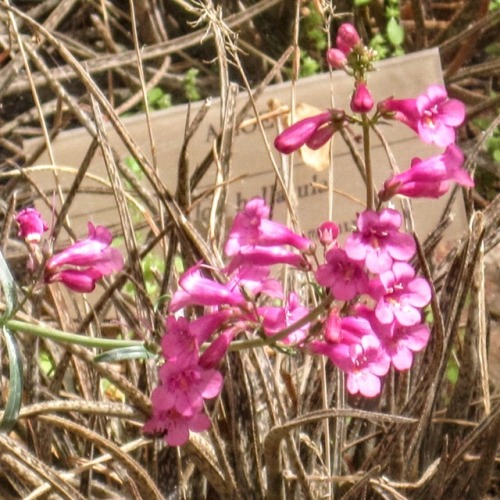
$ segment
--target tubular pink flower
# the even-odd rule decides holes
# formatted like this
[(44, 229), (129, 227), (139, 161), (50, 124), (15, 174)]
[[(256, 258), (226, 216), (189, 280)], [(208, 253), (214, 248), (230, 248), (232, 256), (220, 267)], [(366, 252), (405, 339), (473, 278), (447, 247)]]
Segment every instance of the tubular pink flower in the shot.
[(351, 394), (355, 394), (359, 393), (366, 397), (374, 397), (381, 393), (381, 384), (380, 377), (386, 375), (390, 367), (390, 359), (386, 353), (381, 347), (380, 343), (376, 336), (372, 333), (361, 337), (358, 342), (346, 343), (342, 342), (334, 344), (328, 343), (316, 342), (311, 345), (313, 352), (328, 356), (332, 362), (347, 374), (347, 389)]
[(62, 270), (45, 278), (47, 283), (60, 282), (64, 284), (68, 288), (79, 293), (90, 293), (95, 289), (96, 281), (100, 280), (103, 276), (101, 272), (92, 268), (82, 270), (72, 269)]
[(345, 244), (345, 251), (348, 257), (355, 261), (364, 261), (365, 265), (370, 272), (379, 273), (390, 270), (394, 261), (408, 261), (415, 254), (416, 246), (414, 239), (411, 235), (399, 232), (402, 220), (401, 215), (398, 211), (391, 209), (384, 209), (379, 212), (367, 210), (359, 214), (357, 223), (358, 229), (349, 236)]
[(379, 322), (383, 324), (389, 324), (396, 321), (403, 326), (412, 326), (421, 322), (421, 309), (430, 303), (431, 297), (431, 289), (429, 284), (426, 279), (421, 277), (415, 278), (415, 272), (412, 266), (403, 262), (395, 262), (391, 270), (382, 273), (370, 283), (370, 293), (373, 298), (378, 301), (375, 310), (375, 315)]
[(342, 110), (329, 110), (317, 115), (303, 119), (293, 124), (276, 137), (274, 144), (275, 148), (280, 152), (284, 154), (290, 154), (295, 151), (306, 145), (311, 149), (318, 149), (324, 145), (330, 139), (334, 133), (342, 128), (344, 124), (345, 114)]
[(336, 45), (338, 49), (346, 55), (348, 55), (361, 41), (358, 33), (356, 29), (352, 24), (348, 23), (343, 23), (339, 28), (336, 39)]
[(363, 81), (356, 84), (354, 92), (352, 96), (350, 106), (352, 111), (358, 113), (367, 113), (372, 110), (374, 103), (372, 96), (368, 89), (367, 85)]
[(123, 258), (121, 254), (117, 249), (110, 247), (113, 238), (111, 232), (104, 226), (95, 226), (89, 222), (88, 227), (89, 236), (84, 240), (78, 241), (59, 253), (50, 258), (46, 265), (46, 269), (50, 274), (64, 266), (68, 266), (91, 267), (105, 275), (123, 269)]
[(368, 320), (381, 343), (381, 347), (385, 350), (396, 370), (401, 371), (410, 369), (413, 363), (414, 354), (423, 350), (426, 346), (430, 337), (430, 329), (425, 323), (421, 323), (410, 326), (402, 326), (397, 321), (387, 324), (381, 323), (377, 318), (374, 311), (365, 306), (358, 306), (355, 312)]
[(17, 215), (15, 219), (19, 226), (18, 236), (27, 242), (37, 244), (39, 243), (44, 232), (49, 229), (40, 212), (33, 208), (27, 208), (20, 211)]
[(396, 194), (417, 198), (422, 197), (438, 198), (449, 190), (450, 181), (454, 181), (466, 187), (474, 187), (474, 182), (468, 173), (462, 168), (464, 157), (460, 149), (456, 145), (450, 144), (442, 155), (435, 156), (422, 160), (416, 158), (412, 160), (410, 169), (392, 177), (384, 183), (384, 188), (379, 195), (380, 199), (385, 201)]
[(282, 247), (274, 246), (270, 247), (258, 246), (252, 247), (243, 247), (232, 259), (224, 271), (230, 274), (238, 268), (242, 266), (252, 265), (259, 266), (269, 266), (279, 264), (287, 264), (300, 269), (307, 269), (309, 265), (302, 255), (290, 251)]
[(326, 257), (327, 263), (319, 266), (315, 273), (316, 279), (320, 285), (330, 288), (331, 293), (337, 300), (348, 301), (366, 292), (368, 287), (369, 278), (363, 268), (362, 261), (355, 261), (349, 258), (344, 250), (337, 248), (332, 248), (327, 252)]
[(255, 198), (246, 203), (244, 210), (238, 213), (235, 217), (224, 248), (226, 254), (231, 257), (237, 254), (243, 247), (252, 246), (273, 246), (290, 245), (302, 251), (309, 251), (312, 246), (312, 242), (308, 239), (297, 234), (281, 223), (269, 220), (269, 208), (262, 198)]
[(440, 85), (430, 85), (426, 92), (415, 99), (404, 99), (400, 100), (388, 99), (379, 105), (379, 110), (383, 112), (395, 112), (395, 118), (401, 121), (416, 131), (422, 140), (427, 143), (433, 143), (441, 147), (447, 146), (455, 141), (455, 129), (463, 123), (465, 116), (465, 105), (457, 99), (449, 99), (445, 88)]
[(347, 58), (345, 53), (338, 49), (334, 48), (330, 48), (326, 54), (326, 58), (328, 63), (332, 68), (337, 69), (343, 69), (347, 62)]
[(223, 331), (210, 345), (200, 357), (199, 364), (203, 369), (212, 369), (219, 365), (220, 362), (226, 353), (237, 332), (237, 328), (230, 328)]
[(95, 282), (103, 277), (123, 268), (123, 258), (119, 250), (109, 246), (113, 239), (109, 230), (102, 226), (95, 227), (90, 223), (88, 224), (89, 236), (84, 240), (78, 241), (59, 253), (53, 256), (47, 261), (45, 269), (45, 283), (61, 282), (74, 291), (83, 293), (92, 291), (95, 287)]
[(226, 285), (221, 284), (203, 276), (200, 271), (201, 261), (184, 273), (179, 280), (179, 288), (174, 294), (169, 307), (170, 312), (173, 313), (187, 306), (197, 305), (206, 306), (218, 306), (226, 304), (236, 306), (243, 306), (246, 302), (244, 298), (238, 290), (232, 290)]
[(256, 297), (259, 294), (264, 294), (270, 297), (279, 298), (283, 298), (283, 288), (281, 282), (275, 279), (269, 277), (271, 269), (267, 266), (258, 266), (251, 264), (244, 264), (234, 270), (227, 285), (229, 289), (244, 289), (246, 293), (249, 293)]
[(205, 369), (198, 364), (198, 359), (192, 358), (184, 357), (170, 360), (160, 367), (159, 371), (159, 375), (162, 385), (161, 398), (157, 403), (157, 408), (161, 411), (173, 409), (183, 416), (191, 417), (202, 410), (204, 399), (211, 399), (215, 397), (220, 393), (223, 383), (222, 375), (216, 369)]
[(147, 434), (159, 435), (164, 435), (165, 440), (169, 446), (181, 446), (188, 442), (190, 431), (201, 432), (209, 429), (211, 425), (210, 419), (204, 413), (197, 413), (188, 417), (182, 415), (174, 409), (159, 411), (155, 407), (162, 398), (163, 388), (160, 386), (153, 390), (151, 395), (151, 399), (153, 406), (153, 412), (151, 418), (143, 425), (143, 432)]
[(374, 333), (369, 321), (366, 318), (353, 316), (341, 317), (339, 311), (333, 308), (329, 313), (325, 322), (324, 329), (324, 337), (326, 342), (333, 343), (344, 343), (349, 344), (354, 343), (358, 343), (361, 338), (367, 335), (373, 335)]

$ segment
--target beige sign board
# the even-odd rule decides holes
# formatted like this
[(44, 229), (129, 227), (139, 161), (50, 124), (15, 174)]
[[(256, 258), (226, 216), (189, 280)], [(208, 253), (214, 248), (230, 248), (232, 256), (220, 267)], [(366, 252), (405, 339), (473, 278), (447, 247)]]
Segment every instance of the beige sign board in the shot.
[[(243, 128), (235, 134), (231, 162), (231, 178), (245, 177), (230, 185), (226, 207), (228, 216), (233, 215), (252, 196), (262, 196), (269, 200), (276, 178), (258, 126), (254, 124)], [(394, 96), (400, 98), (415, 97), (433, 83), (443, 83), (438, 50), (429, 50), (377, 63), (377, 71), (369, 74), (369, 86), (376, 100)], [(355, 213), (363, 209), (364, 185), (350, 154), (340, 135), (336, 134), (333, 145), (333, 208), (334, 220), (346, 227), (355, 219)], [(181, 105), (151, 114), (152, 126), (160, 175), (169, 190), (175, 193), (178, 160), (186, 123), (187, 105)], [(310, 236), (314, 235), (316, 227), (328, 217), (328, 193), (320, 187), (328, 183), (329, 169), (317, 171), (305, 164), (297, 153), (294, 157), (293, 180), (297, 196), (299, 221), (302, 231)], [(339, 70), (332, 74), (324, 74), (299, 80), (294, 89), (296, 102), (311, 105), (323, 110), (331, 107), (332, 92), (335, 107), (348, 110), (353, 80)], [(89, 219), (95, 224), (118, 224), (118, 217), (112, 193), (95, 195), (103, 187), (88, 177), (70, 212), (71, 222), (80, 236), (86, 234), (86, 224)], [(382, 129), (401, 170), (408, 168), (412, 157), (424, 158), (443, 151), (431, 146), (423, 144), (410, 129), (401, 124), (394, 122)], [(52, 144), (57, 166), (78, 167), (91, 141), (89, 134), (83, 128), (61, 133)], [(220, 101), (214, 98), (208, 114), (192, 140), (189, 149), (189, 161), (192, 168), (202, 160), (213, 146), (214, 138), (220, 126)], [(417, 231), (422, 239), (435, 227), (446, 201), (442, 199), (437, 201), (413, 202)], [(145, 154), (151, 158), (147, 125), (144, 114), (122, 119), (124, 125)], [(261, 115), (269, 112), (268, 103), (273, 98), (288, 106), (291, 102), (292, 88), (290, 83), (269, 86), (256, 103)], [(378, 190), (391, 171), (385, 151), (377, 138), (372, 136), (372, 158)], [(54, 178), (50, 172), (36, 173), (36, 182), (49, 196), (54, 190)], [(462, 205), (458, 203), (454, 211), (454, 222), (447, 234), (452, 236), (465, 226), (465, 217)], [(198, 204), (190, 217), (198, 223), (206, 222), (209, 212), (209, 202)], [(287, 203), (279, 188), (275, 200), (275, 218), (285, 220)], [(100, 152), (89, 169), (90, 174), (106, 178), (106, 172)], [(265, 119), (263, 123), (270, 144), (279, 132), (276, 119)], [(130, 155), (111, 127), (109, 131), (110, 142), (123, 158)], [(214, 164), (200, 185), (198, 192), (216, 183), (216, 169)], [(62, 186), (69, 186), (74, 176), (60, 171), (58, 175)], [(247, 93), (242, 93), (237, 97), (236, 112), (247, 102)], [(287, 159), (275, 153), (275, 159), (280, 169), (284, 169)], [(191, 108), (192, 118), (202, 103), (194, 103)], [(41, 157), (37, 164), (48, 164), (48, 158)], [(352, 202), (352, 198), (358, 199), (361, 203)], [(150, 185), (146, 187), (154, 196)]]

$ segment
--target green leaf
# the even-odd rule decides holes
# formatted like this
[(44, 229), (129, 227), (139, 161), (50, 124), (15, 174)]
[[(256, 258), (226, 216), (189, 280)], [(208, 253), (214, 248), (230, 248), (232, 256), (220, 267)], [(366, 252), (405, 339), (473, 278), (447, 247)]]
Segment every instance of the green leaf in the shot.
[(157, 87), (152, 87), (147, 93), (147, 100), (149, 105), (154, 105), (163, 97), (165, 93), (164, 92), (161, 88)]
[(19, 348), (16, 340), (14, 336), (6, 327), (2, 327), (2, 331), (7, 349), (9, 361), (9, 390), (7, 402), (2, 420), (0, 424), (0, 432), (8, 432), (16, 423), (20, 410), (22, 399), (22, 394), (23, 378), (22, 365)]
[(400, 46), (403, 43), (405, 34), (403, 27), (399, 24), (395, 17), (393, 17), (388, 20), (386, 31), (387, 29), (387, 36), (391, 44), (396, 47)]
[(98, 355), (94, 357), (94, 362), (109, 362), (107, 363), (117, 362), (125, 360), (144, 359), (149, 359), (153, 358), (157, 355), (149, 351), (143, 346), (132, 346), (129, 347), (113, 349)]
[(4, 258), (2, 253), (0, 251), (0, 283), (5, 297), (6, 309), (3, 319), (8, 319), (13, 313), (17, 306), (17, 295), (15, 283), (9, 269), (8, 265)]
[(371, 0), (355, 0), (354, 3), (355, 6), (358, 7), (364, 6), (369, 4), (370, 2), (371, 4)]

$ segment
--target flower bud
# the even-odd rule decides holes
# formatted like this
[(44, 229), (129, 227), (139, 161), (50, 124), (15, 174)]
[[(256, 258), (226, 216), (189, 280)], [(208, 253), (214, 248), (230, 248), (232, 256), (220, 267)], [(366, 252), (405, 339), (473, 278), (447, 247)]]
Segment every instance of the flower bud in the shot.
[(48, 226), (43, 219), (41, 214), (34, 208), (26, 208), (19, 212), (16, 217), (16, 221), (19, 226), (18, 236), (22, 238), (27, 242), (37, 244), (39, 243), (44, 232), (48, 230)]
[(332, 115), (329, 110), (318, 115), (306, 118), (295, 123), (278, 135), (274, 141), (274, 145), (278, 151), (284, 154), (289, 154), (299, 149), (307, 143), (320, 127), (331, 121)]
[(339, 229), (336, 223), (330, 221), (326, 221), (321, 224), (317, 230), (318, 237), (320, 242), (323, 246), (327, 247), (333, 243), (337, 238), (339, 233)]
[(370, 92), (369, 91), (366, 84), (362, 82), (357, 83), (351, 100), (350, 107), (353, 112), (361, 113), (365, 113), (369, 112), (373, 108), (374, 102)]
[(345, 65), (347, 61), (347, 57), (346, 57), (345, 53), (338, 49), (334, 48), (330, 48), (327, 52), (326, 57), (328, 64), (333, 68), (338, 69), (342, 69)]
[(361, 40), (358, 34), (356, 28), (352, 24), (348, 23), (343, 23), (340, 27), (337, 34), (336, 41), (337, 48), (346, 55), (350, 53), (355, 46), (359, 44)]

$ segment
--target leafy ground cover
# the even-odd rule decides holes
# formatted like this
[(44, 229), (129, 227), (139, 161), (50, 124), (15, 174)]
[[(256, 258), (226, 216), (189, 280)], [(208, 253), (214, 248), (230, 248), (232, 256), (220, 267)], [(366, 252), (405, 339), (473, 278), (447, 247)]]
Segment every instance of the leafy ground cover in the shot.
[[(288, 2), (284, 0), (205, 1), (161, 0), (108, 1), (46, 0), (1, 3), (0, 144), (2, 205), (1, 248), (13, 278), (2, 269), (3, 314), (1, 402), (4, 433), (0, 434), (0, 497), (5, 498), (280, 498), (378, 498), (482, 498), (498, 496), (498, 443), (500, 435), (500, 405), (489, 365), (498, 365), (498, 358), (488, 355), (498, 333), (498, 312), (486, 290), (495, 290), (484, 262), (498, 250), (500, 207), (498, 192), (500, 8), (497, 1), (405, 1), (381, 0)], [(192, 189), (232, 151), (217, 130), (203, 163), (186, 168), (195, 121), (186, 133), (176, 192), (169, 192), (121, 122), (121, 118), (211, 96), (227, 97), (231, 81), (244, 89), (328, 71), (325, 54), (342, 22), (352, 21), (365, 42), (383, 58), (439, 47), (448, 95), (466, 103), (466, 120), (458, 132), (458, 143), (467, 155), (465, 167), (476, 179), (476, 188), (462, 192), (470, 226), (446, 255), (438, 255), (438, 242), (447, 220), (424, 243), (420, 253), (437, 294), (426, 314), (432, 329), (431, 342), (410, 372), (391, 372), (381, 397), (369, 399), (347, 395), (337, 370), (318, 359), (269, 348), (227, 353), (221, 366), (226, 381), (220, 398), (207, 404), (212, 430), (192, 436), (183, 447), (169, 447), (161, 438), (143, 434), (143, 425), (151, 416), (151, 394), (158, 383), (158, 351), (169, 304), (181, 273), (202, 258), (216, 269), (222, 254), (221, 242), (208, 240), (188, 219), (199, 199)], [(96, 154), (106, 156), (110, 167), (107, 189), (114, 193), (121, 223), (112, 234), (127, 250), (123, 271), (99, 281), (97, 299), (84, 302), (55, 283), (33, 286), (33, 275), (27, 269), (28, 251), (17, 235), (15, 213), (37, 201), (52, 210), (51, 243), (58, 252), (69, 238), (81, 240), (86, 235), (74, 233), (68, 211), (90, 162)], [(94, 139), (84, 158), (75, 158), (76, 174), (68, 191), (59, 186), (56, 174), (50, 191), (42, 192), (29, 171), (62, 131), (83, 126)], [(114, 128), (130, 153), (124, 162), (111, 148), (104, 123)], [(213, 196), (214, 225), (223, 233), (225, 220), (222, 201)], [(26, 150), (27, 140), (38, 138), (38, 148)], [(109, 352), (117, 339), (127, 347)]]

